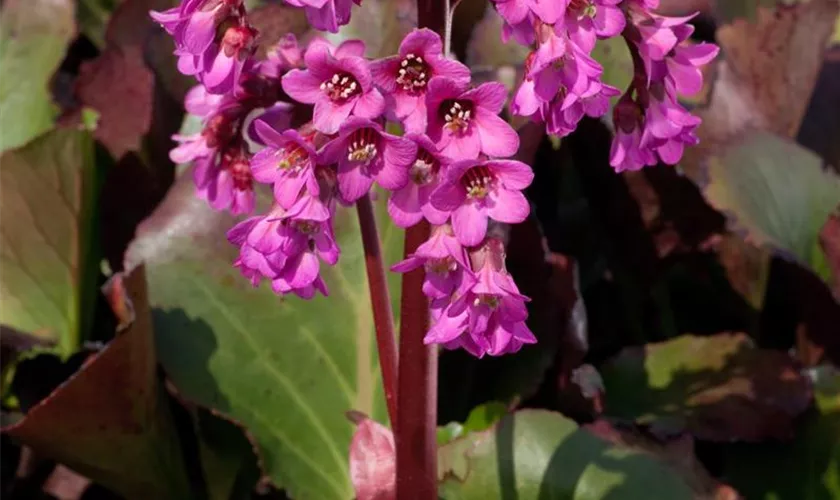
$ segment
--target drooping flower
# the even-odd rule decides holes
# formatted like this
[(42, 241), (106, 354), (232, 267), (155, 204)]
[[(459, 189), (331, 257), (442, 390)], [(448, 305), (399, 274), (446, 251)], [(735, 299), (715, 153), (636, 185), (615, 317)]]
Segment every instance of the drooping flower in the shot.
[(555, 24), (555, 29), (560, 32), (566, 31), (570, 39), (584, 51), (591, 52), (595, 45), (597, 38), (609, 38), (620, 34), (624, 28), (626, 23), (625, 15), (619, 5), (622, 0), (571, 0), (565, 12), (564, 22)]
[(436, 76), (444, 76), (465, 84), (470, 82), (470, 70), (458, 61), (446, 58), (442, 53), (442, 44), (439, 34), (424, 28), (412, 30), (401, 42), (398, 54), (372, 63), (371, 70), (375, 83), (385, 92), (394, 120), (402, 122), (407, 133), (421, 133), (426, 130), (427, 116), (425, 97), (429, 80)]
[(508, 93), (503, 84), (496, 82), (485, 83), (473, 89), (469, 89), (467, 84), (444, 77), (435, 77), (430, 81), (426, 99), (428, 124), (427, 134), (437, 145), (441, 154), (453, 159), (475, 159), (481, 153), (494, 157), (507, 157), (512, 155), (519, 149), (519, 138), (511, 126), (498, 115), (504, 105)]
[(193, 174), (199, 198), (204, 199), (216, 210), (228, 210), (233, 215), (250, 213), (254, 210), (255, 202), (253, 187), (253, 181), (247, 157), (240, 150), (232, 149), (221, 154), (200, 158), (195, 162)]
[(466, 251), (455, 237), (449, 224), (434, 226), (428, 240), (419, 246), (415, 252), (404, 260), (392, 266), (391, 271), (403, 273), (422, 267), (425, 271), (424, 281), (422, 289), (424, 294), (431, 299), (448, 299), (462, 284), (466, 275), (471, 275)]
[[(453, 163), (447, 168), (445, 176), (440, 185), (431, 196), (431, 205), (447, 216), (451, 215), (452, 224), (455, 235), (462, 244), (468, 246), (477, 245), (484, 239), (489, 218), (506, 223), (518, 223), (524, 221), (530, 210), (528, 202), (521, 191), (533, 181), (533, 172), (529, 166), (516, 160), (462, 160)], [(432, 223), (443, 223), (440, 219)]]
[(353, 0), (285, 0), (289, 5), (304, 8), (307, 19), (309, 23), (314, 29), (333, 33), (337, 33), (339, 28), (349, 22)]
[(297, 39), (294, 34), (289, 33), (284, 36), (273, 46), (267, 51), (265, 60), (259, 62), (257, 68), (260, 74), (270, 78), (279, 78), (288, 71), (295, 68), (299, 68), (303, 66), (303, 53)]
[(477, 357), (482, 357), (486, 354), (494, 356), (518, 351), (524, 344), (536, 343), (536, 338), (524, 323), (528, 315), (525, 303), (528, 299), (520, 294), (513, 280), (505, 269), (503, 244), (499, 240), (491, 239), (470, 255), (474, 277), (470, 277), (462, 292), (444, 309), (423, 340), (427, 344), (440, 344), (449, 349), (463, 348)]
[(369, 191), (374, 181), (384, 188), (392, 191), (402, 188), (408, 181), (408, 167), (415, 161), (417, 148), (416, 144), (411, 140), (385, 133), (380, 125), (367, 119), (352, 117), (341, 126), (338, 136), (325, 145), (319, 157), (319, 164), (337, 164), (338, 189), (343, 199), (348, 203), (355, 202)]
[(290, 209), (298, 199), (301, 191), (305, 186), (311, 196), (319, 195), (319, 186), (315, 176), (315, 163), (317, 159), (317, 153), (310, 139), (303, 137), (297, 130), (291, 129), (280, 132), (263, 122), (256, 122), (255, 127), (257, 133), (267, 146), (255, 154), (251, 160), (251, 170), (255, 180), (262, 183), (273, 184), (274, 198), (281, 207)]
[[(384, 111), (384, 98), (373, 85), (368, 62), (358, 55), (350, 55), (340, 47), (333, 51), (325, 41), (309, 45), (305, 53), (306, 70), (296, 69), (290, 71), (282, 79), (283, 90), (294, 99), (300, 102), (314, 105), (314, 113), (313, 122), (316, 129), (325, 134), (335, 134), (350, 115), (371, 119), (378, 117)], [(355, 48), (359, 43), (350, 46)]]
[(425, 135), (408, 134), (404, 136), (417, 144), (417, 151), (415, 161), (407, 167), (409, 180), (405, 186), (393, 192), (389, 199), (387, 208), (389, 214), (397, 226), (407, 228), (417, 224), (425, 216), (430, 220), (439, 220), (446, 217), (433, 207), (429, 201), (431, 194), (438, 186), (440, 177), (450, 161), (438, 153), (437, 149), (432, 141)]
[(647, 165), (656, 165), (656, 157), (645, 145), (649, 140), (643, 124), (644, 116), (642, 108), (630, 98), (629, 94), (625, 94), (613, 110), (613, 121), (615, 129), (615, 136), (612, 143), (610, 154), (610, 163), (617, 172), (638, 170)]
[(595, 118), (605, 115), (609, 109), (609, 98), (619, 95), (621, 91), (614, 87), (599, 83), (591, 86), (587, 92), (582, 95), (561, 92), (548, 106), (544, 119), (547, 133), (561, 137), (565, 136), (573, 132), (584, 115)]

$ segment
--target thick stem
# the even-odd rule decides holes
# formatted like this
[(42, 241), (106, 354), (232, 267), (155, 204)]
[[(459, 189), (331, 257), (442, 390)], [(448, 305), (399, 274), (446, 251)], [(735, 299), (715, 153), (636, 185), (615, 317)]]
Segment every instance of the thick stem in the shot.
[(379, 359), (389, 417), (393, 426), (397, 420), (397, 354), (395, 340), (395, 332), (386, 274), (372, 203), (369, 195), (365, 195), (357, 201), (357, 209), (360, 225), (365, 258), (365, 262), (375, 327)]
[[(423, 339), (429, 327), (429, 309), (428, 300), (422, 292), (424, 270), (420, 268), (405, 274), (402, 281), (398, 415), (395, 437), (397, 453), (397, 499), (437, 500), (436, 441), (437, 377), (437, 346), (424, 346)], [(429, 225), (424, 221), (406, 231), (405, 255), (413, 253), (429, 236)]]

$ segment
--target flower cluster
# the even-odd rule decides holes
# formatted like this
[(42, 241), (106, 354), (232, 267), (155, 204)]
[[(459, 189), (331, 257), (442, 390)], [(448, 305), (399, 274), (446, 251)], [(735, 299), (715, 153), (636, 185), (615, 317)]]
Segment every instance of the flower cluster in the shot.
[[(387, 210), (396, 225), (406, 228), (425, 222), (431, 225), (431, 236), (412, 255), (392, 267), (396, 272), (424, 269), (423, 293), (430, 299), (433, 324), (424, 340), (451, 348), (462, 348), (477, 356), (507, 354), (537, 340), (526, 326), (526, 301), (505, 269), (504, 244), (487, 230), (492, 225), (523, 222), (531, 209), (522, 191), (534, 180), (531, 167), (510, 158), (519, 150), (518, 134), (500, 115), (508, 96), (503, 84), (495, 82), (472, 86), (469, 68), (446, 57), (440, 36), (428, 29), (415, 29), (404, 38), (396, 55), (373, 61), (366, 59), (364, 42), (352, 39), (337, 46), (316, 37), (303, 49), (292, 35), (282, 39), (262, 61), (254, 58), (256, 31), (248, 25), (242, 0), (186, 0), (178, 7), (151, 15), (174, 37), (180, 70), (202, 83), (186, 96), (186, 110), (204, 120), (201, 133), (173, 137), (180, 143), (170, 154), (177, 163), (193, 162), (198, 193), (216, 209), (250, 215), (255, 209), (254, 182), (270, 186), (274, 197), (268, 212), (245, 219), (229, 231), (228, 240), (240, 249), (235, 265), (254, 286), (267, 279), (275, 292), (308, 298), (329, 292), (321, 274), (321, 261), (334, 266), (341, 254), (332, 227), (337, 205), (354, 203), (368, 196), (374, 184), (390, 193)], [(692, 31), (687, 18), (667, 18), (650, 13), (657, 0), (493, 0), (505, 23), (502, 37), (537, 45), (526, 61), (526, 76), (510, 104), (514, 112), (544, 122), (549, 133), (563, 136), (573, 131), (583, 116), (602, 117), (620, 91), (600, 81), (604, 69), (590, 56), (597, 39), (623, 35), (636, 62), (633, 82), (614, 108), (615, 138), (610, 159), (616, 170), (635, 169), (658, 161), (677, 162), (685, 144), (693, 144), (699, 120), (679, 105), (677, 95), (697, 92), (703, 83), (699, 67), (715, 56), (718, 48), (711, 44), (685, 45)], [(304, 9), (313, 27), (334, 32), (349, 20), (352, 0), (286, 0)], [(399, 125), (404, 135), (388, 133), (387, 121)]]
[[(402, 272), (422, 266), (426, 270), (423, 291), (430, 299), (434, 323), (425, 340), (452, 348), (463, 347), (477, 356), (504, 354), (536, 340), (524, 324), (527, 314), (524, 301), (504, 266), (503, 245), (486, 235), (489, 222), (516, 223), (526, 219), (530, 208), (522, 192), (534, 178), (529, 166), (509, 158), (519, 149), (518, 134), (499, 116), (507, 96), (499, 82), (470, 87), (470, 72), (463, 64), (445, 57), (440, 36), (427, 29), (413, 30), (402, 42), (397, 55), (372, 62), (364, 57), (365, 44), (354, 39), (335, 46), (318, 37), (303, 50), (292, 36), (281, 40), (261, 62), (251, 57), (254, 32), (246, 23), (241, 4), (211, 0), (186, 0), (180, 7), (152, 15), (175, 37), (181, 70), (198, 78), (202, 85), (191, 90), (186, 100), (187, 111), (203, 119), (204, 129), (198, 134), (174, 137), (180, 143), (170, 155), (178, 163), (194, 162), (194, 175), (199, 194), (217, 209), (226, 209), (235, 214), (254, 212), (254, 182), (272, 186), (273, 200), (268, 212), (245, 219), (228, 232), (229, 241), (240, 248), (235, 265), (254, 286), (267, 279), (275, 292), (308, 298), (329, 292), (321, 276), (321, 262), (334, 266), (341, 252), (334, 236), (333, 220), (338, 204), (350, 204), (368, 196), (374, 183), (390, 192), (387, 211), (398, 226), (407, 228), (425, 220), (434, 226), (429, 240), (393, 270)], [(333, 31), (349, 17), (349, 1), (297, 1), (317, 28)], [(233, 48), (226, 30), (247, 30), (249, 43)], [(398, 123), (406, 133), (400, 136), (386, 132), (386, 121)], [(263, 148), (252, 154), (246, 137)], [(249, 122), (247, 118), (258, 108), (264, 111)]]
[(513, 113), (545, 123), (547, 132), (559, 136), (571, 134), (583, 116), (600, 117), (609, 111), (611, 99), (620, 95), (622, 91), (600, 81), (604, 68), (590, 56), (597, 40), (621, 35), (626, 40), (634, 61), (634, 79), (613, 110), (613, 120), (616, 131), (609, 161), (616, 171), (635, 170), (659, 162), (676, 164), (682, 156), (684, 147), (698, 142), (693, 132), (701, 121), (678, 103), (677, 96), (694, 94), (702, 88), (702, 76), (699, 68), (717, 56), (718, 46), (706, 43), (691, 45), (686, 43), (694, 28), (686, 23), (693, 17), (670, 18), (653, 14), (652, 10), (658, 7), (658, 0), (494, 0), (496, 9), (505, 21), (503, 37), (511, 37), (522, 43), (537, 45), (525, 62), (525, 78), (516, 93), (512, 106)]

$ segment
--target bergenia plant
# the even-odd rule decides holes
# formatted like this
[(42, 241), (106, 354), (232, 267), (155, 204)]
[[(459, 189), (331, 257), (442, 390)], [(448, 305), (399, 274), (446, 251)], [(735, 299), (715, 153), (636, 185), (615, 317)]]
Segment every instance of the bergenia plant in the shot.
[[(510, 355), (538, 341), (528, 326), (528, 297), (521, 294), (505, 265), (505, 241), (492, 228), (525, 221), (531, 211), (524, 191), (533, 181), (532, 167), (516, 159), (520, 138), (505, 118), (505, 110), (544, 124), (548, 135), (563, 136), (573, 133), (582, 117), (603, 117), (611, 110), (615, 133), (609, 160), (617, 173), (659, 163), (677, 164), (686, 146), (696, 144), (699, 121), (678, 99), (702, 89), (701, 68), (719, 52), (715, 44), (690, 44), (691, 17), (669, 18), (654, 13), (658, 0), (492, 0), (504, 23), (500, 37), (530, 46), (523, 79), (510, 97), (505, 86), (494, 81), (473, 85), (469, 69), (450, 55), (449, 41), (453, 8), (446, 9), (443, 24), (417, 27), (404, 37), (396, 54), (377, 60), (367, 59), (363, 41), (349, 40), (337, 46), (317, 36), (304, 47), (291, 35), (284, 37), (260, 60), (256, 56), (257, 31), (249, 23), (242, 0), (185, 0), (176, 8), (151, 14), (174, 38), (179, 69), (201, 83), (186, 95), (185, 109), (203, 120), (203, 131), (192, 136), (175, 136), (174, 162), (192, 162), (197, 194), (215, 209), (250, 215), (228, 231), (228, 240), (240, 249), (234, 264), (255, 287), (265, 280), (278, 295), (294, 294), (303, 300), (328, 292), (330, 284), (321, 277), (322, 266), (337, 265), (341, 251), (334, 236), (335, 215), (340, 205), (358, 204), (388, 410), (397, 431), (397, 493), (400, 498), (434, 498), (434, 487), (434, 452), (421, 461), (409, 458), (414, 449), (434, 449), (400, 436), (430, 436), (413, 428), (419, 419), (407, 417), (395, 385), (408, 388), (417, 366), (427, 366), (437, 347), (463, 350), (477, 357)], [(422, 342), (431, 347), (406, 349), (400, 353), (398, 378), (393, 323), (371, 203), (375, 185), (382, 189), (394, 224), (408, 230), (405, 260), (389, 264), (393, 273), (421, 273), (422, 279), (405, 280), (403, 303), (424, 304), (421, 313), (403, 308), (401, 348)], [(602, 82), (603, 69), (592, 53), (597, 40), (622, 36), (632, 55), (635, 73), (627, 89), (618, 89)], [(312, 27), (333, 33), (349, 21), (355, 0), (286, 0), (290, 5), (303, 8)], [(270, 185), (273, 201), (267, 212), (255, 215), (255, 185)], [(415, 381), (417, 394), (424, 395), (435, 377)], [(435, 426), (434, 411), (418, 425)]]

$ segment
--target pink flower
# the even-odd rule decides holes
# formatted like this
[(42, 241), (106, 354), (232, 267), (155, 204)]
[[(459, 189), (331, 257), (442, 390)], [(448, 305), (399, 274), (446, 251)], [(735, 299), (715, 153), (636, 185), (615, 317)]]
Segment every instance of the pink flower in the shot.
[(256, 132), (267, 146), (255, 154), (251, 161), (251, 169), (254, 179), (262, 183), (273, 184), (274, 198), (281, 207), (289, 210), (298, 199), (301, 191), (305, 186), (309, 194), (315, 196), (319, 195), (319, 186), (314, 173), (317, 154), (313, 144), (301, 135), (297, 130), (289, 129), (281, 133), (263, 122), (256, 122), (255, 128)]
[(195, 163), (193, 175), (196, 184), (198, 197), (205, 200), (216, 210), (227, 210), (233, 215), (250, 213), (254, 210), (255, 200), (252, 178), (247, 158), (240, 152), (209, 156), (198, 159)]
[(597, 37), (608, 38), (619, 35), (624, 28), (626, 22), (624, 13), (619, 6), (622, 0), (572, 0), (566, 10), (564, 22), (555, 24), (555, 28), (560, 35), (564, 31), (568, 32), (569, 38), (584, 51), (591, 52), (595, 45)]
[(294, 293), (304, 298), (311, 298), (317, 290), (327, 296), (328, 292), (320, 276), (320, 259), (332, 266), (336, 263), (340, 252), (335, 242), (330, 221), (330, 213), (302, 199), (290, 210), (285, 210), (277, 204), (265, 215), (251, 218), (238, 224), (228, 232), (228, 241), (240, 247), (240, 254), (234, 264), (256, 287), (263, 277), (272, 281), (272, 290), (279, 294)]
[(397, 226), (405, 228), (410, 227), (419, 222), (425, 216), (430, 219), (438, 220), (446, 217), (433, 207), (429, 201), (431, 194), (439, 183), (439, 178), (449, 161), (438, 153), (434, 143), (425, 135), (408, 134), (404, 137), (415, 142), (417, 146), (417, 152), (414, 162), (410, 164), (408, 174), (409, 180), (405, 186), (395, 191), (389, 199), (387, 208), (390, 215)]
[[(450, 165), (441, 184), (430, 197), (432, 206), (443, 213), (452, 217), (452, 225), (456, 236), (463, 245), (470, 246), (479, 244), (485, 236), (489, 217), (500, 222), (511, 223), (522, 222), (528, 215), (530, 207), (522, 192), (533, 180), (533, 172), (526, 164), (513, 160), (461, 160)], [(443, 223), (437, 220), (433, 223)]]
[(472, 264), (475, 274), (464, 287), (464, 291), (445, 308), (424, 339), (425, 344), (440, 344), (449, 349), (461, 347), (477, 357), (482, 357), (486, 354), (494, 356), (518, 351), (524, 344), (536, 343), (536, 338), (524, 323), (528, 315), (525, 303), (528, 299), (520, 294), (513, 280), (504, 268), (504, 250), (500, 241), (493, 239), (471, 255)]
[(347, 24), (349, 22), (353, 0), (285, 0), (290, 5), (304, 8), (307, 19), (312, 27), (317, 30), (326, 31), (333, 33), (337, 33), (340, 26)]
[(656, 165), (656, 156), (645, 146), (649, 141), (649, 133), (644, 129), (642, 108), (630, 99), (629, 94), (625, 94), (613, 110), (613, 120), (615, 128), (615, 136), (612, 143), (610, 154), (610, 163), (617, 172), (628, 170), (638, 170), (647, 165)]
[(440, 37), (434, 32), (425, 28), (412, 30), (401, 42), (398, 55), (386, 58), (372, 63), (371, 70), (375, 82), (385, 93), (390, 102), (388, 107), (392, 112), (395, 121), (401, 121), (408, 133), (421, 133), (425, 131), (427, 122), (427, 115), (425, 99), (428, 81), (434, 76), (443, 76), (468, 85), (470, 78), (470, 71), (466, 66), (454, 60), (445, 58), (442, 53), (442, 43)]
[(580, 120), (585, 115), (595, 118), (605, 115), (609, 109), (609, 99), (622, 93), (616, 88), (605, 84), (592, 85), (585, 94), (581, 96), (571, 93), (560, 92), (556, 98), (551, 102), (544, 118), (547, 132), (560, 137), (566, 136), (575, 130)]
[(355, 202), (369, 191), (374, 181), (384, 188), (392, 191), (402, 188), (408, 181), (408, 167), (414, 162), (417, 155), (417, 145), (410, 140), (385, 133), (380, 125), (367, 119), (352, 117), (341, 126), (338, 136), (324, 146), (319, 159), (320, 164), (338, 164), (337, 173), (339, 192), (346, 203)]
[(293, 120), (294, 106), (289, 103), (279, 101), (264, 111), (250, 122), (247, 129), (248, 137), (257, 144), (265, 145), (264, 140), (257, 131), (257, 124), (261, 123), (268, 126), (277, 132), (281, 132), (290, 129)]
[(269, 78), (279, 78), (290, 69), (299, 68), (303, 66), (303, 53), (294, 34), (289, 33), (280, 39), (266, 54), (266, 59), (258, 63), (258, 72), (263, 75)]
[(475, 159), (481, 153), (494, 157), (507, 157), (512, 155), (519, 149), (519, 137), (511, 126), (497, 115), (505, 104), (507, 92), (503, 84), (495, 82), (485, 83), (474, 89), (468, 89), (468, 84), (443, 77), (435, 77), (430, 81), (426, 99), (428, 123), (428, 135), (434, 141), (443, 155), (453, 159)]
[[(314, 115), (313, 122), (316, 129), (325, 134), (335, 134), (350, 115), (371, 119), (378, 117), (384, 111), (384, 98), (373, 85), (368, 62), (358, 55), (353, 55), (355, 51), (342, 50), (343, 44), (333, 51), (325, 41), (309, 45), (304, 57), (307, 66), (306, 70), (295, 69), (286, 74), (282, 79), (283, 90), (294, 99), (300, 102), (314, 105)], [(357, 47), (361, 42), (357, 42), (347, 47)]]
[(471, 275), (465, 249), (453, 235), (451, 226), (446, 224), (433, 227), (431, 237), (418, 247), (416, 251), (406, 259), (392, 266), (391, 270), (396, 272), (405, 273), (421, 267), (425, 269), (424, 283), (422, 288), (425, 295), (432, 299), (440, 299), (449, 298), (463, 282), (466, 275)]

